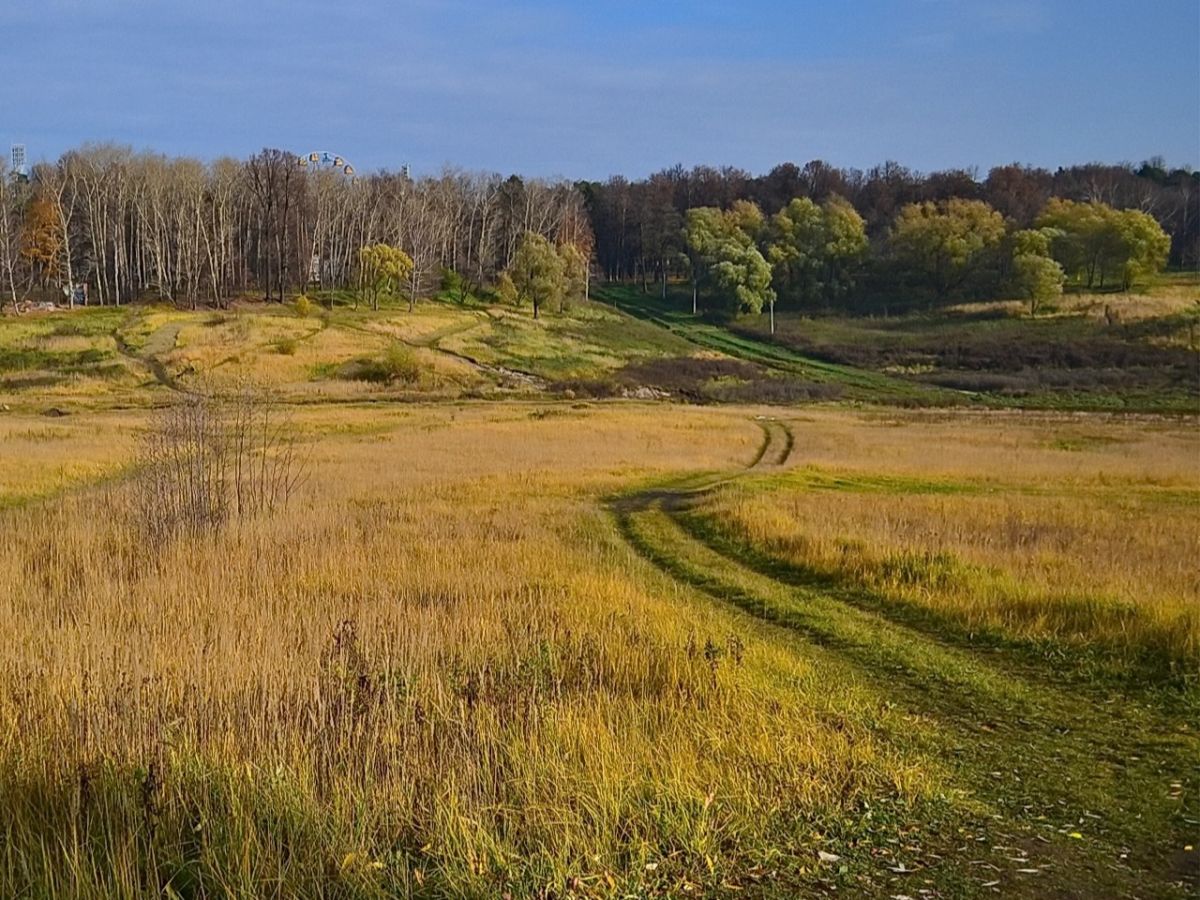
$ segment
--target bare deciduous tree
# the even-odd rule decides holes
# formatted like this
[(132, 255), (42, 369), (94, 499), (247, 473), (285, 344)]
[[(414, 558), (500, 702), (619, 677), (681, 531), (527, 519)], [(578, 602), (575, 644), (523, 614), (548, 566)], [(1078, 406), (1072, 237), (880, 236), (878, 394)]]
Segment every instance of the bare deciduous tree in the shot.
[(22, 217), (30, 192), (28, 184), (6, 171), (4, 160), (0, 160), (0, 291), (7, 295), (14, 309), (18, 309), (17, 280), (17, 271), (20, 261)]

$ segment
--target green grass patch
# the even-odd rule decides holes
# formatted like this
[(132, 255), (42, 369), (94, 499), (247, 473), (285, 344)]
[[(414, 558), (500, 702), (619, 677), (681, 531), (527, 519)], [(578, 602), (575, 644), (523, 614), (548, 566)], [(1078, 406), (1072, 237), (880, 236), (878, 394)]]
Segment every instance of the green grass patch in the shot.
[(30, 348), (0, 348), (0, 373), (38, 370), (73, 374), (91, 370), (112, 357), (111, 352), (98, 348), (91, 348), (75, 351), (53, 351)]
[(908, 382), (881, 373), (868, 371), (815, 358), (798, 352), (780, 343), (761, 339), (756, 335), (741, 333), (692, 315), (689, 306), (684, 308), (677, 297), (669, 297), (667, 301), (641, 294), (634, 286), (610, 285), (597, 290), (596, 297), (618, 308), (664, 328), (695, 346), (751, 362), (814, 383), (832, 383), (842, 387), (847, 399), (900, 403), (906, 405), (955, 405), (968, 401), (961, 393)]
[(993, 491), (1002, 486), (982, 482), (924, 478), (833, 470), (812, 466), (790, 469), (787, 473), (758, 476), (750, 475), (739, 480), (739, 489), (751, 492), (771, 492), (782, 489), (841, 491), (860, 493), (906, 494), (969, 494)]

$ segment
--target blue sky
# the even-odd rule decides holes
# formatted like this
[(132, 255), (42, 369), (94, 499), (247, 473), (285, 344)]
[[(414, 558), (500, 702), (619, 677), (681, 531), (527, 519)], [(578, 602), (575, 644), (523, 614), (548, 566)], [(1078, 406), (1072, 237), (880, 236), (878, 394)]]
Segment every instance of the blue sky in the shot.
[(244, 156), (264, 146), (340, 151), (362, 169), (410, 164), (419, 172), (443, 166), (596, 179), (615, 173), (639, 176), (675, 163), (732, 164), (760, 173), (778, 162), (822, 159), (864, 168), (889, 158), (922, 170), (1021, 161), (1048, 166), (1087, 161), (1137, 161), (1156, 154), (1200, 169), (1200, 5), (1194, 0), (866, 0), (862, 2), (784, 2), (780, 0), (595, 0), (591, 2), (421, 0), (4, 0), (0, 12), (0, 146), (24, 141), (32, 158), (48, 158), (84, 141), (114, 141), (173, 154)]

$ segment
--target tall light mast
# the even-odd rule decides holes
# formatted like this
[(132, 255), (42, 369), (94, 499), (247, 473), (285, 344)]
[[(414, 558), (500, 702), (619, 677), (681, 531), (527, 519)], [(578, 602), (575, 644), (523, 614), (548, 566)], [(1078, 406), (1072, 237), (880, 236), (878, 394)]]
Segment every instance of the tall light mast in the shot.
[(11, 170), (14, 175), (22, 179), (27, 179), (29, 175), (25, 144), (14, 144), (11, 148)]

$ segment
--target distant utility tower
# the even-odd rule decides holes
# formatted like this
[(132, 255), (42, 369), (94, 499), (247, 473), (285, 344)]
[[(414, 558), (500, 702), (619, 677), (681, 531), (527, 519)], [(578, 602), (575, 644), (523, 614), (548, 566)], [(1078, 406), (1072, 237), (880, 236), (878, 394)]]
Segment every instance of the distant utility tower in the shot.
[(16, 144), (11, 147), (11, 168), (13, 173), (17, 176), (23, 178), (27, 178), (29, 174), (26, 153), (26, 147), (22, 144)]

